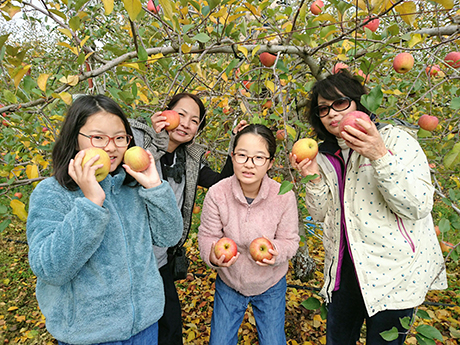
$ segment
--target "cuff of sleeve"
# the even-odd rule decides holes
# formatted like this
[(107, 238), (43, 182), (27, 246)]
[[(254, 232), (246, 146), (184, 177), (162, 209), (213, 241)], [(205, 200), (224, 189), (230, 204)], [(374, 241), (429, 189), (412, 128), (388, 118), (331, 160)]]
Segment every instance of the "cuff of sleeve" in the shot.
[(388, 152), (383, 156), (380, 158), (373, 161), (371, 161), (371, 165), (376, 169), (381, 169), (381, 168), (389, 166), (393, 161), (394, 158), (391, 152), (390, 151), (386, 151)]

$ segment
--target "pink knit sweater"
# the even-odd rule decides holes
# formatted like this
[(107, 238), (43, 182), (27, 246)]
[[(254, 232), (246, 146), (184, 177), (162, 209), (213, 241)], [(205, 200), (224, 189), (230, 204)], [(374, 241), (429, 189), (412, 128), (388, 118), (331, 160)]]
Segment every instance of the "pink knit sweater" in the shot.
[[(205, 198), (201, 218), (201, 224), (199, 228), (198, 239), (201, 257), (211, 268), (216, 268), (220, 277), (227, 285), (246, 296), (260, 295), (274, 285), (287, 273), (289, 259), (293, 257), (297, 251), (300, 238), (298, 232), (298, 214), (295, 194), (291, 191), (283, 195), (278, 195), (280, 184), (265, 175), (262, 181), (259, 193), (255, 200), (249, 205), (244, 196), (238, 180), (235, 176), (230, 177), (221, 181), (209, 189)], [(239, 258), (231, 267), (225, 268), (215, 267), (210, 263), (209, 258), (212, 242), (216, 242), (223, 237), (228, 237), (234, 240), (238, 246)], [(265, 235), (272, 242), (279, 253), (275, 265), (263, 267), (257, 265), (250, 255), (249, 246), (252, 240)]]

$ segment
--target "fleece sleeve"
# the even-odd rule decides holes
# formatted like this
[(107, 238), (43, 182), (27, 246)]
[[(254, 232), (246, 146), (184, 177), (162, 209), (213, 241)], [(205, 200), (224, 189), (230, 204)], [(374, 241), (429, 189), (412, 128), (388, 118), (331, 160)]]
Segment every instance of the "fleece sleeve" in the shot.
[(40, 183), (31, 195), (29, 206), (29, 213), (27, 223), (27, 235), (29, 247), (29, 263), (34, 274), (48, 284), (59, 286), (71, 281), (99, 247), (103, 239), (110, 218), (109, 211), (93, 203), (84, 197), (73, 198), (72, 193), (55, 184), (50, 183), (51, 178)]

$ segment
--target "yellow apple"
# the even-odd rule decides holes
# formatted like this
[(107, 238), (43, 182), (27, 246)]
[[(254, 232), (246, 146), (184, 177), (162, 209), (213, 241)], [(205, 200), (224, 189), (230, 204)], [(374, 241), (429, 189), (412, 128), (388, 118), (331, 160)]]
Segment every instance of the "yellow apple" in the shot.
[(137, 146), (133, 146), (127, 150), (124, 155), (124, 161), (133, 171), (140, 172), (146, 170), (150, 165), (150, 158), (147, 152), (141, 147)]
[(109, 155), (103, 149), (99, 148), (92, 147), (92, 148), (85, 149), (85, 155), (82, 160), (82, 169), (88, 161), (95, 156), (99, 154), (99, 159), (94, 162), (93, 165), (98, 165), (103, 164), (103, 167), (99, 168), (95, 172), (96, 180), (99, 182), (106, 178), (110, 171), (111, 163)]
[(296, 160), (298, 163), (302, 161), (307, 158), (311, 160), (315, 158), (318, 152), (318, 146), (317, 142), (313, 139), (309, 138), (304, 138), (299, 140), (294, 144), (292, 149), (292, 153), (296, 155)]

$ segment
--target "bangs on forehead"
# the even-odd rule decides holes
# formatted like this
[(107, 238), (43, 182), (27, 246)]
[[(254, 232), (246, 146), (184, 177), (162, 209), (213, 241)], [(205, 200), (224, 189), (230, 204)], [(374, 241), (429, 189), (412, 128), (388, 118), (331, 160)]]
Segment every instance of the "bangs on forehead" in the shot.
[(343, 97), (344, 95), (340, 93), (339, 92), (335, 86), (331, 83), (332, 84), (327, 83), (323, 83), (318, 89), (318, 94), (322, 97), (327, 100), (334, 100)]

